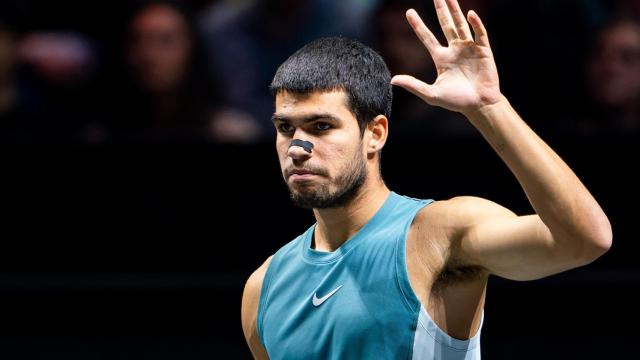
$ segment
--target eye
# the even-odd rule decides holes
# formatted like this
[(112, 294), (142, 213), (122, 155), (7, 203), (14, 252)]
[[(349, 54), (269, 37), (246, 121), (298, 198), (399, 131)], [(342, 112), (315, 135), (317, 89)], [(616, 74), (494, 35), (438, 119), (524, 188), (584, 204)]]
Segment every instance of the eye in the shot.
[(294, 129), (292, 125), (288, 123), (283, 122), (277, 125), (277, 127), (278, 131), (284, 133), (288, 133), (292, 131)]
[(330, 129), (331, 127), (332, 126), (328, 123), (322, 122), (319, 122), (315, 123), (315, 129), (319, 131), (325, 131)]

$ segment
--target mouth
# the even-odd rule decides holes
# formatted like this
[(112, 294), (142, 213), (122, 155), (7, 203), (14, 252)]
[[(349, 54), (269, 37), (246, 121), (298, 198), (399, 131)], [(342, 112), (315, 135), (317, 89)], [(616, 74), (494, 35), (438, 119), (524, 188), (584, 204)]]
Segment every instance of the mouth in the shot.
[(294, 169), (296, 170), (287, 171), (286, 174), (287, 178), (291, 181), (305, 181), (313, 179), (315, 177), (319, 176), (319, 174), (315, 172), (308, 170), (298, 169)]

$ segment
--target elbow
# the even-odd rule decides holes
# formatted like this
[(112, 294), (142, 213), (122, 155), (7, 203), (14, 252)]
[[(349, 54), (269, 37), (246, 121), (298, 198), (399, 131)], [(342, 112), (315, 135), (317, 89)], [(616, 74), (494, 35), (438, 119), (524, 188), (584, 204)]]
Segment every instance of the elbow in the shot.
[(586, 264), (594, 261), (606, 253), (611, 248), (613, 236), (612, 228), (607, 218), (605, 216), (590, 232), (590, 233), (585, 239), (585, 244), (583, 254), (583, 259)]
[(607, 238), (603, 238), (593, 242), (589, 244), (588, 249), (584, 251), (583, 258), (584, 263), (588, 264), (594, 261), (606, 253), (610, 248), (612, 244), (611, 236)]

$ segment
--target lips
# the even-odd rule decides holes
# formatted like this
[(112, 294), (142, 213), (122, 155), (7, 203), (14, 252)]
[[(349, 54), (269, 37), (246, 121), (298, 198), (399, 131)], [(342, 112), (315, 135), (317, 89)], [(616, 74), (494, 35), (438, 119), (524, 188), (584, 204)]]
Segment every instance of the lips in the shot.
[(305, 169), (295, 169), (291, 170), (287, 170), (286, 172), (286, 176), (287, 178), (295, 181), (298, 180), (305, 180), (310, 179), (316, 176), (321, 175), (319, 173), (311, 170)]
[(293, 170), (289, 172), (289, 176), (294, 175), (315, 175), (317, 174), (311, 171), (305, 170)]

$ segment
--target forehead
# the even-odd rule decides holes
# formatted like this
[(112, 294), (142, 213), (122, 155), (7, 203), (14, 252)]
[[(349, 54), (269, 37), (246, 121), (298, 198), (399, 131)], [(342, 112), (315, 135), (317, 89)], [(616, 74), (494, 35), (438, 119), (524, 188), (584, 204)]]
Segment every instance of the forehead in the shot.
[(600, 39), (600, 43), (603, 45), (615, 44), (621, 46), (627, 46), (634, 49), (640, 48), (640, 26), (632, 23), (623, 22), (612, 26), (604, 31)]
[(277, 92), (275, 100), (275, 109), (276, 115), (286, 117), (293, 117), (317, 114), (322, 113), (327, 113), (339, 118), (343, 119), (355, 117), (351, 112), (348, 106), (348, 100), (347, 93), (343, 90), (333, 90), (329, 91), (316, 91), (308, 93), (297, 93), (286, 91)]
[(166, 5), (159, 4), (157, 5), (152, 5), (141, 10), (134, 18), (132, 28), (137, 31), (150, 29), (161, 30), (172, 30), (178, 28), (182, 28), (186, 27), (186, 22), (178, 12), (172, 8)]

